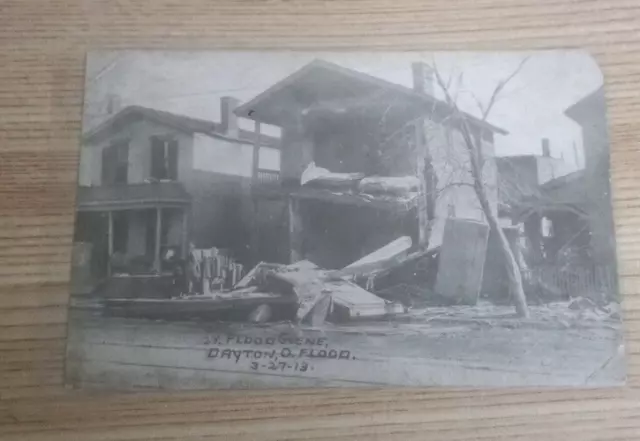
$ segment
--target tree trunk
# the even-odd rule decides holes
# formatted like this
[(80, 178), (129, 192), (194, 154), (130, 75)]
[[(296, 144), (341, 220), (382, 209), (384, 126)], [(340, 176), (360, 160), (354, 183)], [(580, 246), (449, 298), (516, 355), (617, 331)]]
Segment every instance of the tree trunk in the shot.
[(418, 198), (417, 211), (418, 209), (419, 237), (419, 248), (424, 250), (428, 248), (432, 227), (435, 219), (435, 215), (437, 184), (437, 176), (433, 166), (431, 154), (425, 133), (424, 120), (420, 119), (415, 125), (415, 141), (417, 154), (417, 176), (421, 183)]
[(499, 241), (499, 245), (505, 258), (505, 261), (508, 277), (509, 290), (515, 304), (516, 313), (520, 316), (526, 318), (530, 317), (522, 282), (522, 278), (519, 266), (512, 251), (507, 238), (499, 224), (497, 216), (492, 210), (487, 195), (483, 177), (481, 159), (482, 152), (481, 135), (474, 141), (467, 125), (463, 122), (463, 136), (469, 153), (471, 166), (471, 172), (474, 182), (474, 189), (482, 209), (486, 217), (491, 230), (496, 233)]
[(485, 209), (485, 214), (489, 223), (491, 230), (495, 232), (499, 240), (499, 244), (505, 258), (506, 267), (508, 276), (508, 282), (510, 293), (513, 298), (515, 304), (515, 308), (518, 315), (525, 318), (529, 318), (529, 313), (523, 286), (522, 282), (522, 278), (519, 266), (512, 251), (507, 238), (499, 224), (497, 219), (491, 210), (487, 212)]

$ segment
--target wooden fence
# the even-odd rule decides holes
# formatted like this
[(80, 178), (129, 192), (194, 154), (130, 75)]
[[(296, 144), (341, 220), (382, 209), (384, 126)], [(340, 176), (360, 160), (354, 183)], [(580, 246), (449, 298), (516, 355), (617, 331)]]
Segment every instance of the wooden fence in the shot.
[(582, 296), (604, 301), (617, 299), (617, 284), (615, 266), (601, 266), (597, 265), (568, 268), (564, 268), (552, 265), (542, 265), (522, 271), (523, 278), (529, 290), (541, 297), (554, 297), (565, 298)]

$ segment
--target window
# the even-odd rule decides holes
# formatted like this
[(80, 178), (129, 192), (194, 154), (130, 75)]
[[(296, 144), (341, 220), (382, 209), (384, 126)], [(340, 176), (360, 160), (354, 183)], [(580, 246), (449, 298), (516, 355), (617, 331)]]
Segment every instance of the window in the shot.
[(157, 137), (151, 137), (151, 177), (160, 180), (177, 180), (178, 147), (177, 140)]
[(119, 141), (121, 142), (114, 143), (106, 147), (102, 150), (102, 185), (122, 184), (126, 184), (128, 177), (128, 151), (129, 149), (128, 142), (124, 141)]
[(554, 237), (554, 234), (553, 223), (549, 218), (545, 217), (544, 216), (541, 220), (541, 235), (545, 238), (550, 238)]

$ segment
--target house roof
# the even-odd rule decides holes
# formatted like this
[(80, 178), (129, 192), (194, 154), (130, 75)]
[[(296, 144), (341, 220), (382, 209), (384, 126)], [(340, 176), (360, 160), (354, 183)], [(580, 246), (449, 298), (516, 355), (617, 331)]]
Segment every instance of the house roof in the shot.
[(596, 90), (585, 96), (565, 110), (565, 115), (575, 121), (579, 123), (591, 113), (596, 112), (596, 114), (603, 113), (606, 105), (605, 102), (604, 86), (601, 86)]
[[(86, 143), (94, 143), (118, 130), (123, 126), (139, 120), (148, 120), (187, 133), (200, 133), (234, 142), (249, 144), (254, 144), (255, 134), (251, 131), (240, 129), (236, 137), (225, 134), (221, 124), (211, 121), (140, 106), (132, 105), (125, 108), (85, 134), (82, 140)], [(260, 145), (279, 149), (280, 142), (278, 138), (267, 135), (260, 134)]]
[(573, 185), (574, 186), (583, 187), (585, 179), (585, 173), (584, 169), (580, 169), (565, 175), (548, 181), (541, 186), (542, 189), (547, 191), (559, 188)]
[(558, 212), (563, 211), (572, 212), (581, 215), (586, 215), (587, 211), (587, 201), (588, 197), (587, 188), (584, 183), (586, 178), (584, 170), (579, 170), (557, 178), (553, 179), (541, 185), (538, 193), (534, 195), (530, 195), (517, 202), (512, 213), (515, 218), (523, 219), (535, 212), (542, 214), (546, 212)]
[[(319, 102), (319, 98), (331, 100), (344, 104), (357, 99), (368, 101), (378, 98), (386, 100), (399, 99), (415, 103), (421, 107), (429, 107), (444, 114), (450, 114), (452, 109), (448, 104), (427, 94), (417, 93), (413, 89), (322, 60), (316, 59), (272, 86), (248, 102), (238, 107), (235, 111), (237, 115), (265, 123), (282, 126), (287, 113), (298, 112)], [(463, 112), (464, 116), (470, 123), (486, 130), (505, 135), (507, 131)]]
[(77, 211), (97, 211), (118, 210), (182, 206), (189, 204), (191, 199), (181, 183), (177, 182), (160, 182), (151, 183), (129, 184), (106, 186), (79, 186), (77, 192)]

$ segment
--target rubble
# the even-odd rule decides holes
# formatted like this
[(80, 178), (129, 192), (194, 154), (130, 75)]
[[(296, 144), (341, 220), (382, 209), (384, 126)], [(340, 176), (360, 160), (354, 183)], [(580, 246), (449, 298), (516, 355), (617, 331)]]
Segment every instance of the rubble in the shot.
[(248, 319), (249, 323), (262, 323), (266, 322), (271, 318), (272, 314), (271, 307), (267, 304), (262, 304), (257, 307), (249, 314)]
[[(347, 322), (355, 320), (402, 316), (401, 320), (416, 322), (426, 321), (431, 323), (450, 322), (489, 326), (515, 327), (534, 326), (569, 328), (591, 326), (603, 322), (616, 327), (620, 320), (620, 306), (616, 303), (598, 303), (584, 296), (537, 306), (531, 305), (532, 317), (527, 321), (514, 316), (511, 306), (500, 306), (481, 301), (475, 306), (426, 306), (425, 301), (435, 295), (423, 286), (423, 278), (428, 276), (423, 264), (438, 256), (440, 249), (410, 251), (413, 245), (410, 237), (403, 236), (338, 270), (327, 270), (308, 260), (302, 260), (290, 265), (260, 262), (230, 289), (204, 293), (192, 293), (168, 299), (121, 298), (104, 300), (110, 313), (159, 318), (196, 317), (238, 321), (257, 324), (281, 320), (289, 320), (317, 327), (327, 322)], [(377, 282), (383, 285), (374, 290)], [(410, 272), (416, 280), (406, 276)]]
[(306, 196), (335, 202), (339, 200), (352, 204), (385, 206), (384, 205), (393, 204), (404, 210), (410, 208), (415, 205), (419, 194), (419, 179), (414, 176), (389, 177), (385, 176), (366, 176), (362, 173), (336, 173), (324, 168), (316, 166), (315, 162), (310, 162), (301, 175), (300, 186), (313, 193)]
[(396, 195), (400, 196), (419, 191), (420, 180), (415, 176), (391, 177), (372, 176), (363, 178), (359, 183), (358, 188), (360, 192), (370, 194), (381, 194)]
[(567, 307), (572, 310), (576, 310), (593, 309), (598, 307), (591, 299), (584, 297), (578, 297), (571, 299)]
[(220, 311), (251, 323), (263, 323), (281, 317), (278, 308), (290, 311), (288, 318), (297, 322), (309, 323), (313, 326), (320, 326), (328, 319), (344, 321), (360, 318), (373, 318), (396, 314), (403, 311), (402, 306), (394, 302), (390, 302), (360, 287), (350, 279), (366, 274), (370, 275), (398, 263), (401, 257), (406, 257), (411, 244), (410, 237), (402, 237), (338, 271), (328, 271), (307, 260), (288, 265), (260, 262), (229, 290), (196, 294), (181, 295), (177, 298), (157, 299), (153, 304), (136, 299), (114, 299), (105, 303), (112, 311), (160, 316), (213, 314)]
[(298, 304), (298, 310), (296, 316), (296, 321), (301, 321), (321, 299), (325, 293), (323, 280), (326, 275), (326, 271), (322, 270), (311, 262), (304, 260), (294, 264), (282, 267), (270, 272), (267, 276), (286, 283), (291, 287), (297, 298)]
[(321, 187), (340, 189), (341, 188), (354, 188), (360, 180), (364, 178), (365, 175), (361, 173), (335, 173), (331, 172), (327, 169), (321, 167), (317, 167), (313, 161), (312, 161), (303, 172), (301, 176), (300, 185), (303, 186), (309, 184)]
[[(531, 318), (525, 319), (515, 316), (512, 305), (497, 305), (487, 301), (481, 300), (475, 305), (459, 305), (423, 308), (412, 310), (404, 319), (414, 323), (428, 322), (434, 324), (465, 324), (483, 327), (521, 328), (554, 329), (584, 329), (596, 327), (618, 328), (621, 324), (619, 303), (612, 302), (604, 307), (600, 307), (594, 304), (587, 305), (582, 297), (569, 301), (555, 302), (542, 305), (530, 305)], [(579, 309), (571, 304), (575, 305), (579, 304), (585, 307)]]
[(349, 276), (362, 276), (371, 277), (377, 274), (400, 264), (407, 256), (407, 254), (412, 245), (412, 239), (406, 235), (393, 241), (387, 245), (373, 252), (350, 264), (341, 270), (332, 272), (329, 276), (337, 278)]
[[(322, 322), (330, 315), (338, 321), (342, 321), (360, 318), (382, 317), (396, 310), (387, 307), (387, 301), (369, 292), (352, 282), (341, 277), (335, 272), (329, 272), (318, 267), (311, 262), (305, 260), (294, 264), (282, 267), (270, 273), (270, 277), (289, 284), (297, 296), (298, 306), (296, 320), (303, 321), (310, 316), (315, 324)], [(326, 311), (323, 317), (321, 311)]]

